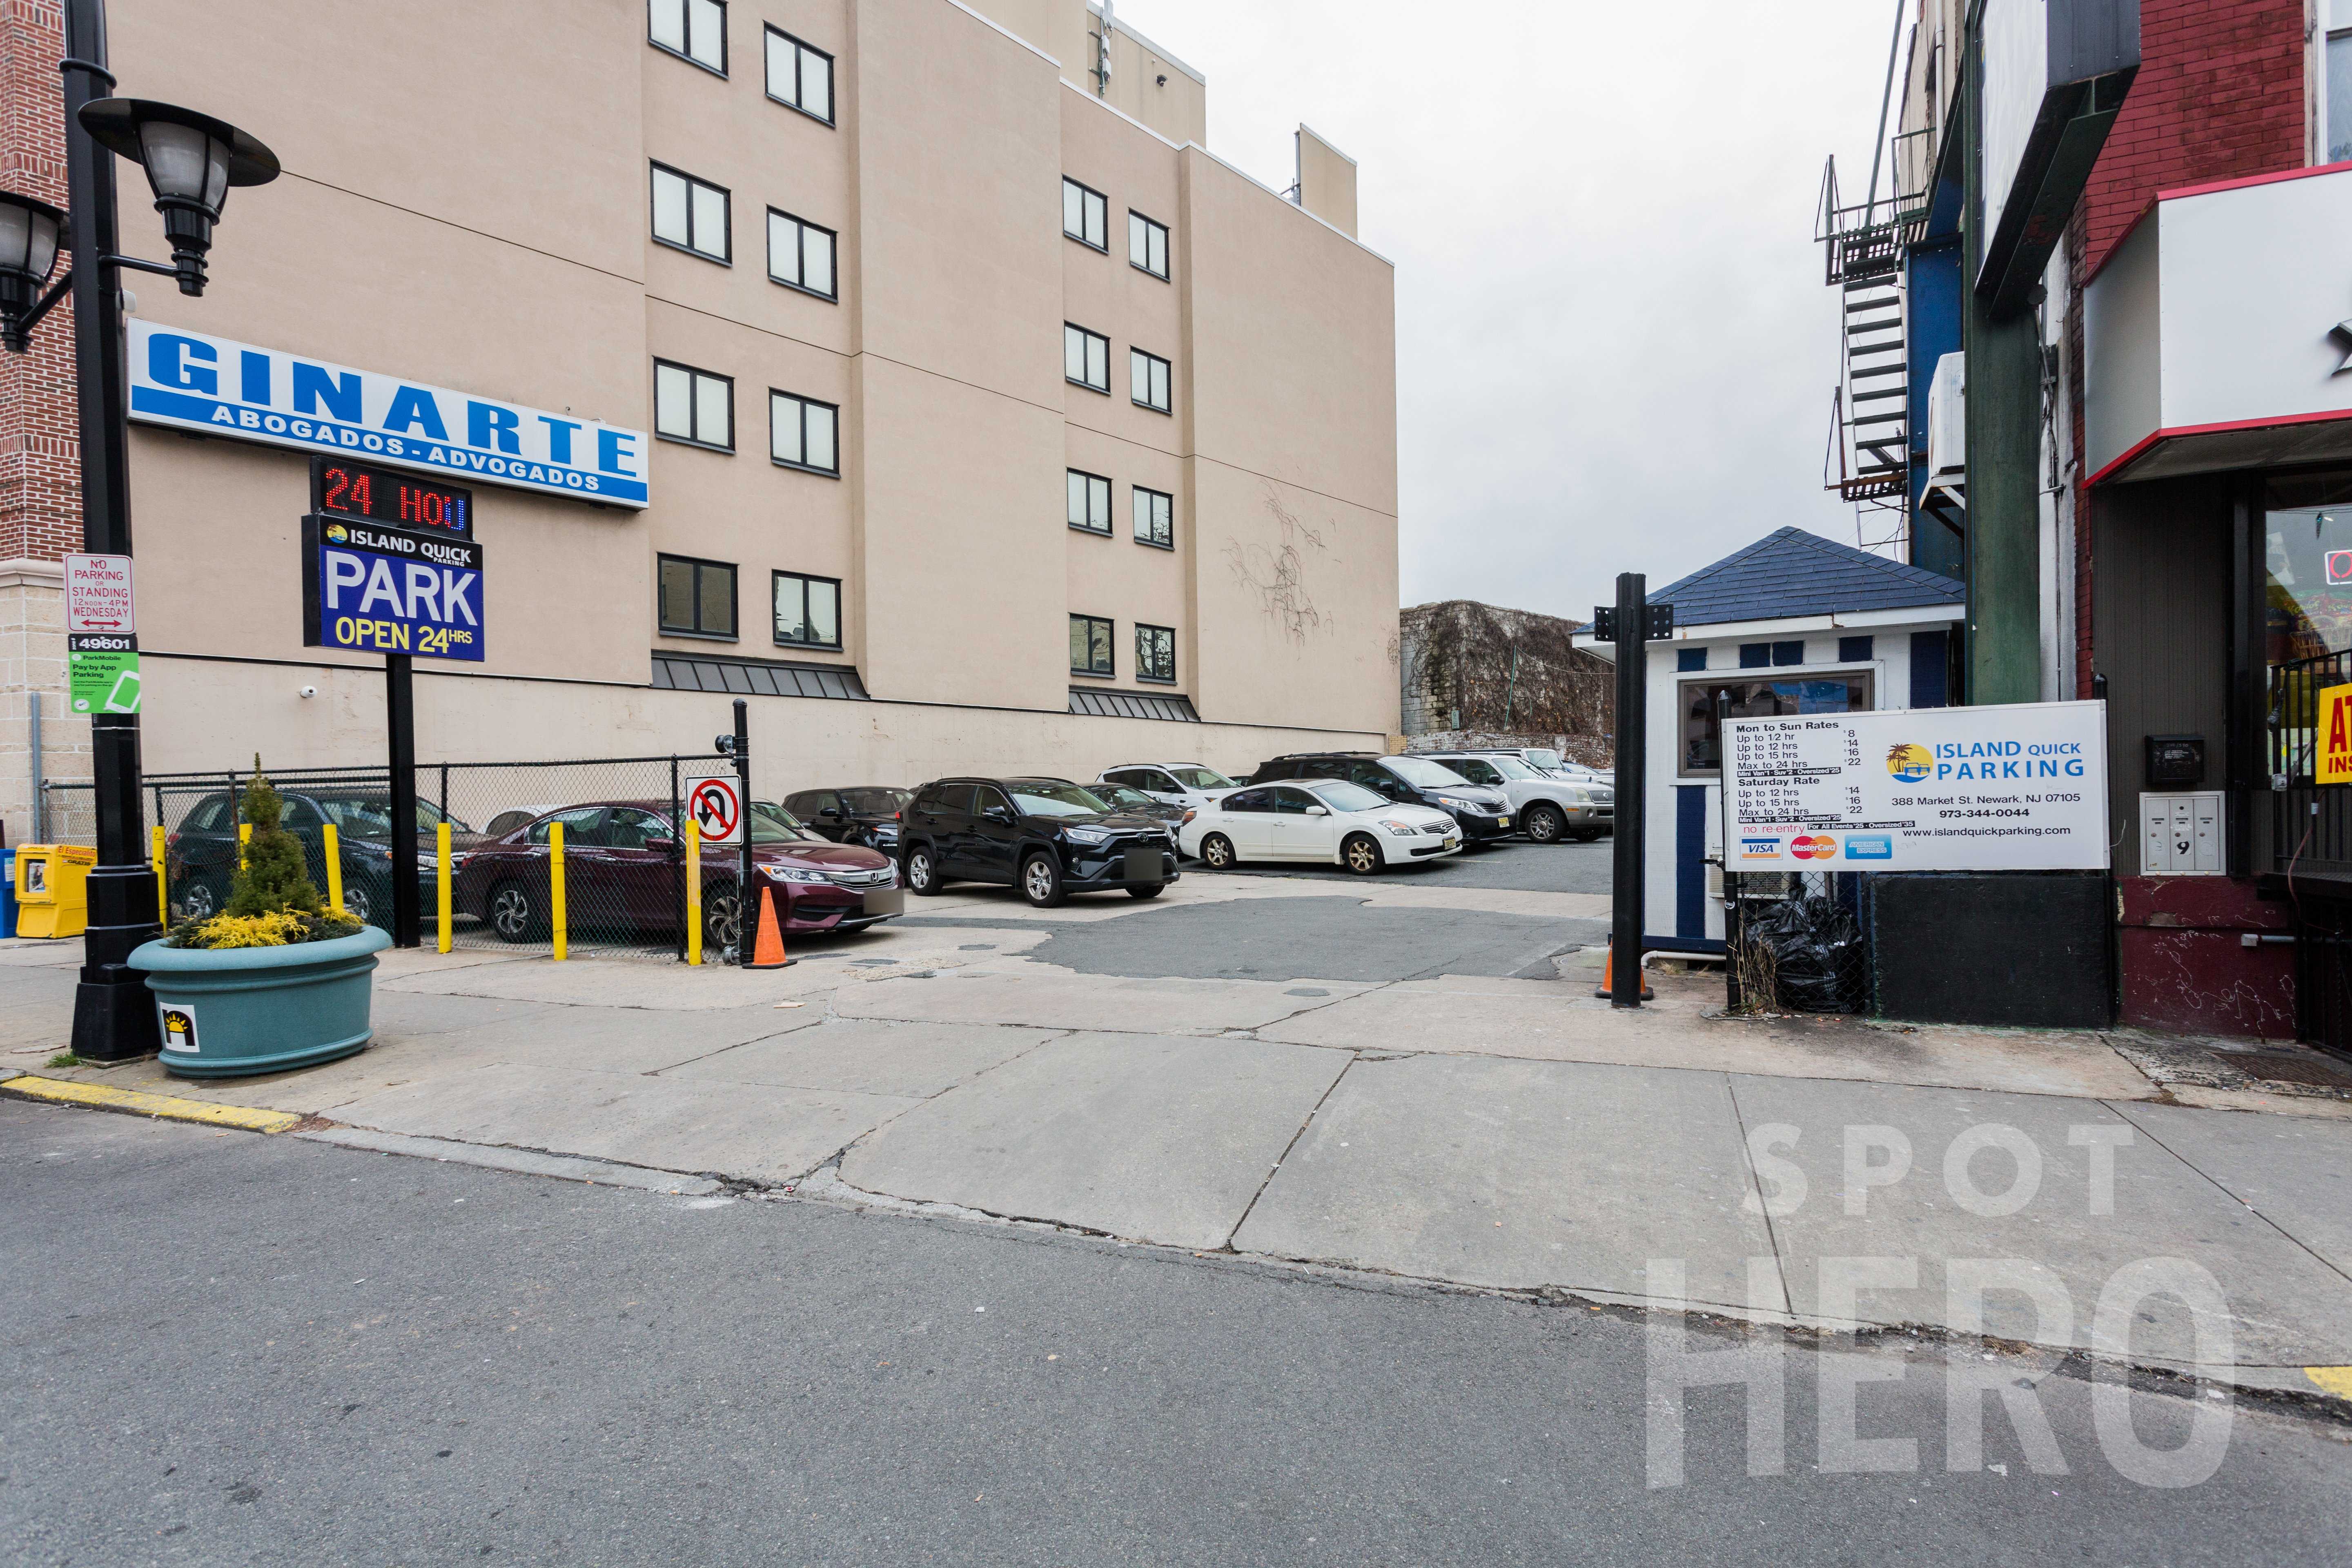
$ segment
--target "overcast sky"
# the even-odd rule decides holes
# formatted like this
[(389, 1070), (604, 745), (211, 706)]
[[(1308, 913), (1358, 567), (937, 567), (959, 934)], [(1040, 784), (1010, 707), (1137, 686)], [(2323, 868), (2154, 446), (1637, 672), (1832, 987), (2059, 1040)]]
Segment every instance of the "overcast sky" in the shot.
[(1820, 489), (1837, 352), (1837, 301), (1811, 235), (1823, 157), (1839, 153), (1842, 184), (1857, 192), (1865, 175), (1895, 7), (1886, 0), (1691, 0), (1672, 6), (1611, 0), (1536, 0), (1440, 7), (1383, 0), (1117, 0), (1117, 16), (1207, 76), (1210, 148), (1277, 190), (1293, 180), (1292, 131), (1302, 121), (1359, 161), (1361, 238), (1396, 263), (1402, 603), (1465, 596), (1583, 620), (1629, 569), (1659, 586), (1785, 524), (1855, 542), (1853, 510)]

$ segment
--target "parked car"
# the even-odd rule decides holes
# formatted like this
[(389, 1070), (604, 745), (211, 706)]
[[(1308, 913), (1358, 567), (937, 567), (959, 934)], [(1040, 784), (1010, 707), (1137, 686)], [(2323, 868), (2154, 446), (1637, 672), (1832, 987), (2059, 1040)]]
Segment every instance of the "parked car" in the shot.
[(524, 826), (541, 816), (562, 808), (562, 802), (547, 802), (513, 807), (499, 811), (490, 818), (482, 830), (485, 837), (498, 837)]
[(1057, 907), (1075, 892), (1125, 889), (1135, 899), (1151, 899), (1180, 878), (1174, 844), (1162, 823), (1151, 818), (1117, 811), (1082, 786), (1062, 778), (951, 778), (928, 784), (918, 790), (906, 816), (901, 853), (907, 886), (919, 895), (936, 895), (952, 879), (1013, 885), (1036, 908)]
[(1097, 782), (1133, 788), (1162, 803), (1198, 809), (1219, 794), (1240, 786), (1235, 781), (1198, 763), (1148, 763), (1121, 764), (1102, 771)]
[(1171, 835), (1194, 815), (1195, 808), (1164, 802), (1141, 791), (1126, 785), (1098, 782), (1086, 788), (1116, 812), (1148, 817), (1163, 824)]
[(1180, 831), (1179, 846), (1217, 870), (1247, 861), (1307, 861), (1339, 865), (1360, 876), (1375, 874), (1390, 865), (1459, 853), (1463, 843), (1460, 827), (1445, 811), (1415, 805), (1401, 805), (1367, 787), (1337, 779), (1307, 778), (1294, 783), (1245, 786), (1228, 793), (1198, 812)]
[[(337, 828), (344, 910), (363, 922), (390, 930), (393, 893), (392, 811), (387, 788), (345, 785), (281, 791), (281, 825), (302, 843), (309, 876), (323, 896), (330, 890), (323, 828), (331, 823)], [(226, 906), (240, 854), (236, 800), (226, 791), (201, 797), (165, 840), (166, 882), (169, 900), (180, 919), (205, 919)], [(436, 828), (445, 816), (432, 802), (417, 801), (419, 908), (431, 909), (436, 871)], [(446, 818), (452, 828), (453, 863), (484, 837), (456, 817)]]
[[(677, 933), (684, 909), (683, 846), (667, 801), (585, 802), (548, 813), (497, 839), (473, 847), (454, 879), (454, 910), (484, 921), (499, 937), (512, 943), (541, 940), (551, 927), (550, 827), (564, 826), (567, 922), (577, 930), (600, 925), (647, 936)], [(747, 816), (758, 892), (775, 894), (786, 937), (857, 931), (903, 911), (896, 868), (888, 858), (868, 847), (832, 844), (755, 807)], [(705, 946), (713, 952), (736, 946), (743, 927), (740, 845), (706, 844), (702, 849), (701, 894)]]
[(1551, 843), (1571, 836), (1580, 842), (1592, 842), (1613, 823), (1613, 804), (1601, 804), (1591, 790), (1532, 767), (1513, 752), (1421, 752), (1475, 784), (1500, 791), (1508, 802), (1523, 833), (1534, 843)]
[(1368, 788), (1392, 803), (1423, 805), (1445, 812), (1462, 827), (1466, 844), (1479, 845), (1499, 840), (1514, 830), (1510, 805), (1500, 791), (1475, 784), (1443, 765), (1413, 755), (1381, 755), (1370, 752), (1294, 753), (1268, 761), (1253, 773), (1252, 784), (1315, 778), (1339, 779)]
[(902, 814), (914, 796), (912, 791), (890, 786), (856, 786), (803, 791), (785, 797), (783, 807), (799, 822), (821, 837), (835, 842), (860, 844), (894, 855), (900, 837)]

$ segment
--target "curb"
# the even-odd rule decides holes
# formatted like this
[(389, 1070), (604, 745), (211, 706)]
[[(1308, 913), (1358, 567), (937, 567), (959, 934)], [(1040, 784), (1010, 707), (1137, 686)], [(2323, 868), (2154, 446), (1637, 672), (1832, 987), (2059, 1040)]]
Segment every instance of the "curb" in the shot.
[(272, 1134), (286, 1131), (306, 1120), (299, 1114), (252, 1108), (237, 1107), (101, 1085), (53, 1079), (27, 1073), (0, 1081), (0, 1096)]
[(577, 1156), (552, 1154), (346, 1127), (333, 1127), (296, 1133), (298, 1139), (357, 1150), (466, 1164), (490, 1169), (674, 1195), (700, 1196), (720, 1193), (722, 1184), (705, 1176), (609, 1163)]

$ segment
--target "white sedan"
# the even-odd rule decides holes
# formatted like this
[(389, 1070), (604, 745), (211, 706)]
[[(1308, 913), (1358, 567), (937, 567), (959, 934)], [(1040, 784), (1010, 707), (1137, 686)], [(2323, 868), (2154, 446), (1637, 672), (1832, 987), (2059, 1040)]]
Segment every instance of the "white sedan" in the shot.
[(1363, 786), (1327, 778), (1244, 787), (1206, 803), (1179, 831), (1179, 849), (1217, 871), (1245, 861), (1304, 861), (1339, 865), (1356, 874), (1371, 876), (1390, 865), (1459, 854), (1463, 837), (1453, 817), (1433, 808), (1392, 803)]

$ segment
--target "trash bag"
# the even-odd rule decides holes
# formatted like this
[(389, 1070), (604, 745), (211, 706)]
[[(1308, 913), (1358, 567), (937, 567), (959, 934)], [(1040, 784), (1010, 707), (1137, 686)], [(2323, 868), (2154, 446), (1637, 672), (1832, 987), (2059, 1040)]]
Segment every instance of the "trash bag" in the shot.
[(1854, 914), (1830, 897), (1806, 897), (1765, 906), (1745, 915), (1743, 939), (1765, 947), (1772, 956), (1778, 1005), (1793, 1011), (1849, 1014), (1864, 1012), (1865, 966), (1863, 933)]

